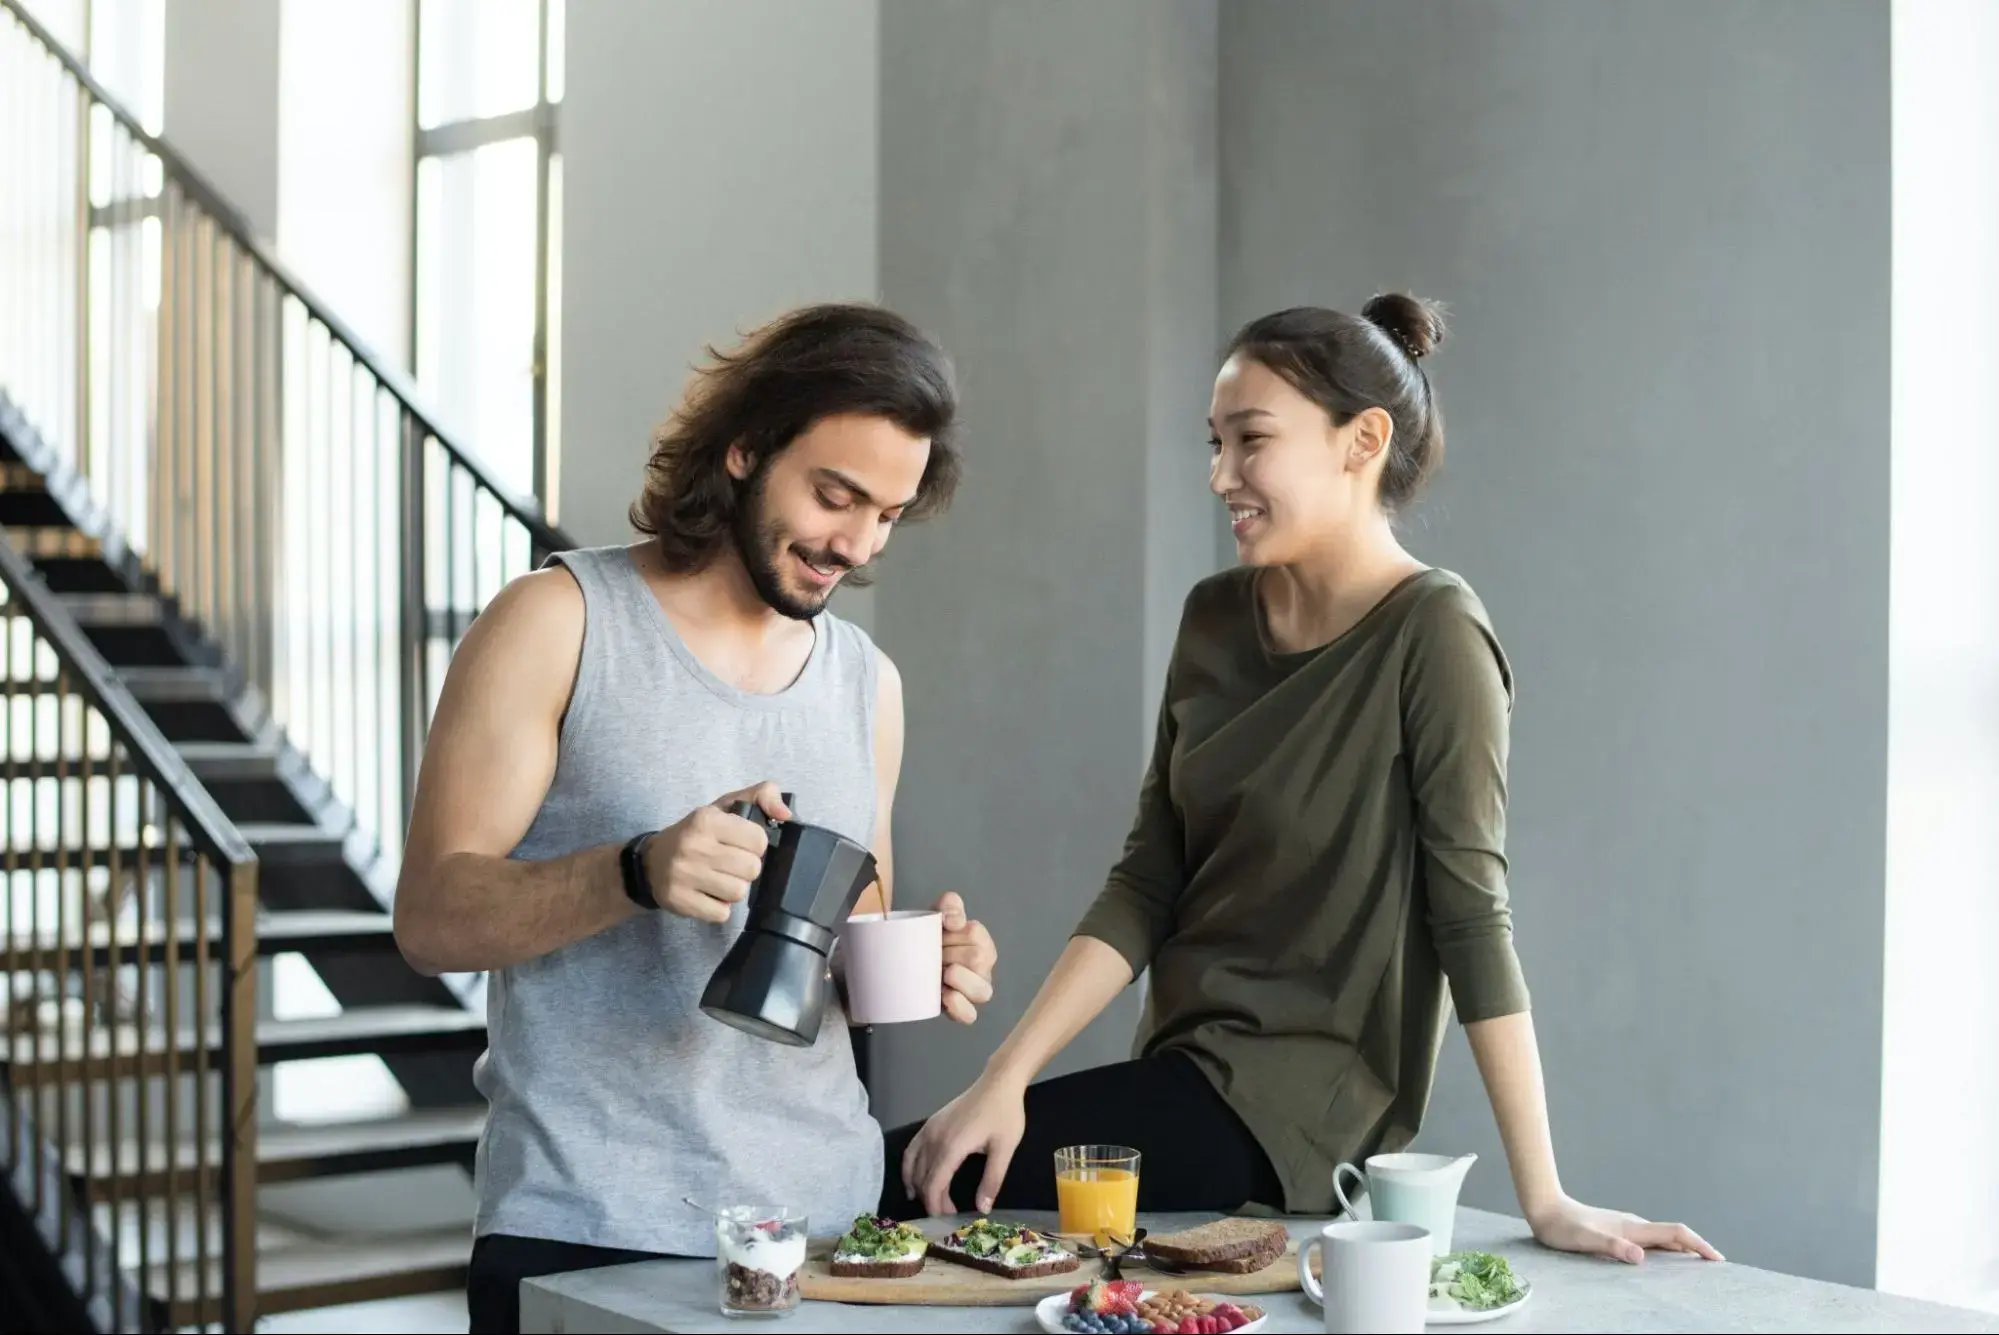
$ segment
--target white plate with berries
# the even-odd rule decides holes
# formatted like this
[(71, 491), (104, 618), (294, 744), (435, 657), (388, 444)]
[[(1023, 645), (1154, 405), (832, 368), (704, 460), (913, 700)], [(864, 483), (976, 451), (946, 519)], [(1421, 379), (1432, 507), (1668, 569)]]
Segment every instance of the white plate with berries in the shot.
[(1267, 1325), (1268, 1315), (1261, 1308), (1223, 1297), (1190, 1294), (1184, 1291), (1154, 1291), (1132, 1281), (1096, 1281), (1044, 1299), (1035, 1308), (1040, 1329), (1053, 1335), (1222, 1335), (1260, 1330)]

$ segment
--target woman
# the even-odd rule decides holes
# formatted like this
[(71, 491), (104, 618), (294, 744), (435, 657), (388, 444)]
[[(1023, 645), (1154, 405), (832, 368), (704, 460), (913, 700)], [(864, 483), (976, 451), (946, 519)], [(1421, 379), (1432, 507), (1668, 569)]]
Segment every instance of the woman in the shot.
[[(1141, 1208), (1332, 1214), (1334, 1165), (1406, 1146), (1420, 1127), (1441, 1046), (1447, 987), (1485, 1082), (1524, 1214), (1543, 1244), (1638, 1262), (1647, 1247), (1720, 1256), (1687, 1228), (1584, 1205), (1563, 1193), (1556, 1170), (1526, 986), (1513, 948), (1503, 848), (1511, 674), (1482, 606), (1463, 580), (1415, 560), (1398, 542), (1391, 522), (1440, 462), (1442, 418), (1421, 361), (1445, 336), (1437, 308), (1405, 294), (1374, 298), (1359, 317), (1311, 307), (1253, 321), (1234, 338), (1213, 390), (1211, 490), (1227, 505), (1242, 566), (1196, 585), (1185, 606), (1136, 821), (1121, 858), (1031, 1006), (973, 1085), (925, 1123), (890, 1135), (884, 1215), (947, 1214), (969, 1196), (980, 1211), (1054, 1207), (1052, 1152), (1061, 1145), (1115, 1141), (1142, 1151)], [(1039, 1070), (1146, 968), (1152, 976), (1133, 1061), (1031, 1085)]]

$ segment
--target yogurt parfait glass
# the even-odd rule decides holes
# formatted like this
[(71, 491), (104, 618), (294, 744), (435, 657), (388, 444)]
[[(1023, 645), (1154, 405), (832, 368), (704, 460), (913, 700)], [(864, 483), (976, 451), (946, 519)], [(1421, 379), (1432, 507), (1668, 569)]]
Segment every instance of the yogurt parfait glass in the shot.
[(725, 1206), (716, 1210), (718, 1296), (722, 1315), (729, 1317), (781, 1317), (794, 1312), (801, 1302), (800, 1275), (806, 1261), (808, 1226), (806, 1213), (786, 1207), (758, 1205)]

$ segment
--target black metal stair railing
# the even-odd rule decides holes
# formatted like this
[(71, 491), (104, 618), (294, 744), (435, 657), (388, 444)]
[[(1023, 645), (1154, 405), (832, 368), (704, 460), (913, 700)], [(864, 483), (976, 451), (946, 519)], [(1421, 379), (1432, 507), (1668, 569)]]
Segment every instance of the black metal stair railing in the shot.
[(570, 542), (441, 428), (402, 372), (375, 354), (280, 262), (202, 176), (139, 124), (14, 0), (0, 0), (0, 389), (60, 456), (48, 462), (50, 491), (89, 511), (86, 524), (217, 649), (215, 669), (328, 783), (372, 854), (395, 866), (430, 714), (450, 655), (478, 610), (509, 580)]
[(9, 540), (0, 535), (0, 880), (0, 976), (8, 987), (0, 1027), (0, 1167), (51, 1253), (72, 1258), (81, 1292), (108, 1329), (252, 1328), (256, 1303), (255, 1190), (257, 1167), (257, 859), (237, 828), (220, 810)]

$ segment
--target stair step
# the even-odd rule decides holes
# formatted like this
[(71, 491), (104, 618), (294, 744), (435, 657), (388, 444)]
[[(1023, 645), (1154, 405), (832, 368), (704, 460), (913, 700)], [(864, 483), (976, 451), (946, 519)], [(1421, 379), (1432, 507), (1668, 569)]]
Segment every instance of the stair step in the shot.
[(47, 493), (45, 478), (31, 466), (20, 462), (0, 463), (0, 526), (11, 528), (61, 528), (69, 525), (69, 518), (56, 498)]
[[(260, 1128), (257, 1134), (258, 1181), (265, 1184), (463, 1161), (475, 1147), (486, 1120), (486, 1107), (482, 1105), (412, 1111), (401, 1115), (313, 1125), (295, 1124)], [(127, 1199), (193, 1191), (196, 1172), (203, 1169), (212, 1178), (220, 1174), (220, 1142), (210, 1142), (205, 1163), (192, 1142), (176, 1146), (170, 1184), (166, 1145), (150, 1144), (143, 1159), (137, 1140), (121, 1144), (115, 1162), (107, 1143), (87, 1155), (83, 1146), (73, 1146), (64, 1161), (72, 1176), (102, 1185), (116, 1178), (119, 1193)]]
[(204, 782), (274, 780), (281, 776), (282, 753), (274, 746), (253, 742), (225, 741), (188, 741), (177, 744), (176, 748), (190, 770)]
[[(406, 1005), (356, 1008), (335, 1016), (283, 1021), (259, 1021), (256, 1026), (258, 1065), (358, 1054), (397, 1055), (447, 1050), (474, 1051), (484, 1047), (484, 1016), (457, 1007)], [(17, 1077), (37, 1081), (116, 1078), (164, 1073), (171, 1050), (177, 1069), (189, 1069), (199, 1046), (195, 1033), (181, 1032), (170, 1045), (164, 1032), (150, 1027), (143, 1037), (134, 1025), (93, 1026), (86, 1036), (82, 1026), (71, 1023), (62, 1034), (20, 1034), (0, 1047), (0, 1054)], [(220, 1029), (212, 1028), (207, 1037), (211, 1069), (219, 1063)]]
[(301, 823), (238, 823), (237, 830), (251, 846), (262, 863), (293, 865), (303, 863), (322, 864), (341, 860), (345, 834), (315, 824)]
[(29, 558), (40, 568), (53, 561), (84, 560), (101, 562), (102, 546), (100, 541), (70, 526), (66, 522), (55, 526), (10, 526), (5, 528), (6, 537), (18, 551)]
[(394, 950), (393, 919), (389, 913), (340, 910), (299, 910), (268, 913), (259, 920), (259, 952), (268, 953), (298, 952), (308, 954), (328, 953), (365, 947)]
[[(284, 756), (274, 745), (239, 740), (235, 741), (187, 741), (174, 744), (190, 772), (206, 784), (226, 782), (278, 782), (283, 778)], [(68, 755), (0, 760), (0, 772), (10, 773), (17, 779), (45, 779), (107, 776), (110, 771), (110, 759), (104, 756), (85, 757), (75, 754), (74, 736)], [(10, 683), (7, 695), (48, 697), (58, 694), (55, 682)], [(131, 775), (133, 766), (120, 746), (119, 773)], [(42, 728), (49, 741), (55, 737), (52, 723)], [(68, 692), (74, 696), (79, 691), (72, 681)]]
[(127, 592), (58, 593), (55, 598), (83, 626), (157, 626), (165, 619), (161, 601), (153, 595)]
[[(393, 919), (388, 913), (340, 910), (299, 910), (260, 912), (257, 926), (259, 954), (300, 953), (310, 956), (371, 951), (394, 952)], [(147, 963), (163, 964), (169, 937), (177, 941), (180, 960), (192, 961), (198, 932), (193, 918), (182, 920), (171, 934), (163, 922), (149, 921), (143, 940), (132, 922), (120, 923), (113, 943), (110, 925), (100, 920), (89, 924), (88, 947), (94, 967), (108, 967), (114, 944), (120, 965), (138, 963), (142, 948)], [(86, 947), (86, 936), (79, 922), (59, 936), (52, 929), (17, 947), (17, 958), (32, 965), (35, 950), (41, 952), (41, 967), (58, 968), (66, 950), (69, 969), (80, 969)], [(219, 919), (209, 925), (210, 952), (218, 958), (222, 929)]]
[[(260, 1251), (256, 1261), (259, 1316), (463, 1288), (473, 1240), (470, 1224), (461, 1227), (410, 1234), (318, 1240)], [(181, 1327), (223, 1319), (218, 1301), (202, 1304), (183, 1297), (169, 1314), (171, 1327)], [(181, 1262), (177, 1267), (178, 1292), (187, 1295), (203, 1276), (198, 1262)], [(220, 1259), (211, 1259), (207, 1267), (206, 1292), (219, 1293), (222, 1279)], [(168, 1290), (163, 1266), (152, 1278), (153, 1298), (164, 1303)]]
[(114, 594), (128, 592), (122, 577), (99, 556), (38, 556), (33, 558), (34, 568), (50, 591), (60, 594)]
[(117, 675), (134, 698), (142, 702), (165, 701), (223, 701), (229, 699), (229, 690), (220, 673), (211, 668), (187, 666), (124, 666), (117, 669)]

